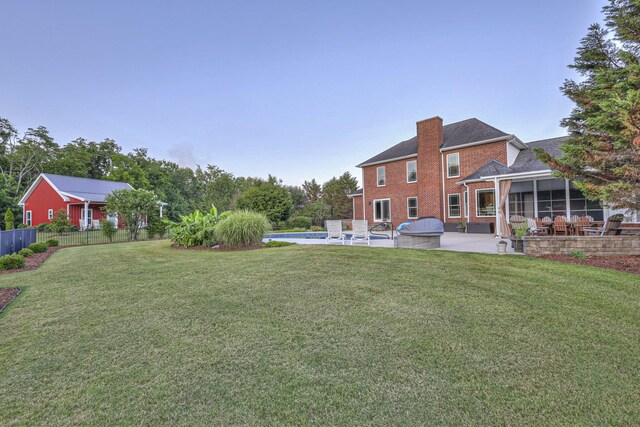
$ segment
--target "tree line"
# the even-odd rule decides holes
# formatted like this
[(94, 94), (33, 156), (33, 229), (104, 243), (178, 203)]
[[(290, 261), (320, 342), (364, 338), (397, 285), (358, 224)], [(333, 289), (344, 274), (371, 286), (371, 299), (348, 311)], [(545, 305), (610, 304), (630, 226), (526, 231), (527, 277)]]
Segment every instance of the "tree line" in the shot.
[[(286, 185), (273, 174), (266, 178), (237, 176), (214, 165), (193, 168), (181, 166), (174, 162), (150, 157), (147, 148), (137, 148), (126, 154), (112, 138), (97, 142), (79, 138), (60, 146), (50, 134), (46, 127), (39, 126), (20, 133), (8, 119), (0, 117), (0, 212), (12, 211), (17, 218), (22, 218), (22, 209), (16, 204), (40, 172), (88, 178), (127, 182), (135, 188), (151, 191), (161, 200), (168, 203), (163, 213), (170, 219), (174, 220), (197, 209), (207, 212), (213, 204), (221, 211), (236, 209), (248, 209), (265, 213), (274, 225), (284, 226), (288, 221), (299, 217), (310, 218), (313, 224), (321, 226), (325, 219), (351, 218), (352, 213), (352, 202), (347, 195), (357, 189), (357, 180), (348, 171), (321, 184), (312, 179), (299, 186)], [(3, 215), (0, 215), (0, 228), (5, 229)]]

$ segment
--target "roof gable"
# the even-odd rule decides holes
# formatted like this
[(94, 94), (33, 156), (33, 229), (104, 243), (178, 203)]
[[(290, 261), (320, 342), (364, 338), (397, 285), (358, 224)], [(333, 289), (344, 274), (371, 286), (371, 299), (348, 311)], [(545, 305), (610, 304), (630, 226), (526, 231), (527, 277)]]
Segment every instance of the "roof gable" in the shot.
[(23, 204), (33, 191), (38, 184), (43, 180), (47, 181), (52, 187), (65, 201), (69, 201), (70, 197), (83, 201), (104, 202), (107, 195), (115, 190), (124, 189), (134, 189), (130, 184), (123, 182), (74, 177), (52, 174), (42, 173), (38, 177), (20, 200), (19, 204)]
[[(508, 134), (475, 118), (465, 120), (449, 124), (443, 126), (443, 142), (439, 148), (449, 148), (509, 136)], [(380, 163), (391, 160), (411, 157), (417, 155), (417, 149), (418, 145), (417, 136), (399, 143), (358, 165), (360, 167), (371, 164)]]

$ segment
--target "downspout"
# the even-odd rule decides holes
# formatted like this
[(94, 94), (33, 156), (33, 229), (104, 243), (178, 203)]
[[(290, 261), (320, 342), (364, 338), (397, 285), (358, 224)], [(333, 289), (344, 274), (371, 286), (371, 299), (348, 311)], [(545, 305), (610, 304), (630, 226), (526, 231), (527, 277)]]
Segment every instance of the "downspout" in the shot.
[(494, 178), (494, 187), (496, 207), (496, 238), (499, 238), (500, 236), (501, 203), (501, 197), (498, 184), (498, 179), (496, 178), (498, 177)]
[(445, 195), (445, 183), (444, 162), (444, 155), (441, 149), (440, 148), (441, 158), (441, 166), (442, 188), (442, 192), (441, 199), (443, 218), (443, 222), (446, 222), (446, 216)]
[(471, 213), (469, 204), (470, 202), (470, 193), (469, 188), (466, 182), (463, 182), (463, 186), (466, 188), (466, 192), (467, 196), (465, 201), (464, 194), (463, 195), (463, 202), (465, 203), (465, 207), (466, 213), (465, 217), (467, 221), (467, 225), (465, 228), (465, 235), (468, 231), (468, 225), (470, 217), (470, 213)]

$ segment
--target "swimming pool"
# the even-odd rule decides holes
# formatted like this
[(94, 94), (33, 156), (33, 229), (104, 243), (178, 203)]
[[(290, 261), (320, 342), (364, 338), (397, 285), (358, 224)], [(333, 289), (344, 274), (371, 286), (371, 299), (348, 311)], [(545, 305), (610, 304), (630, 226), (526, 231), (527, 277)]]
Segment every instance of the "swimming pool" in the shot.
[[(266, 234), (263, 238), (270, 239), (326, 239), (327, 236), (327, 232), (293, 232), (289, 233), (276, 233)], [(370, 235), (370, 239), (374, 240), (375, 239), (387, 240), (387, 238), (382, 236)], [(345, 233), (345, 239), (351, 239), (353, 233)]]

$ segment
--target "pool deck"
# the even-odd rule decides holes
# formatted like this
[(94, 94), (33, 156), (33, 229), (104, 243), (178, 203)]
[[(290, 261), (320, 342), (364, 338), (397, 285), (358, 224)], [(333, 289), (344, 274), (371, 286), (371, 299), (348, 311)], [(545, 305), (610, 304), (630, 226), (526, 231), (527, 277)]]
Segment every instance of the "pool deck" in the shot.
[[(441, 239), (441, 247), (433, 250), (444, 250), (464, 252), (471, 252), (497, 254), (497, 249), (496, 244), (499, 240), (495, 236), (486, 234), (466, 234), (454, 232), (445, 232)], [(278, 240), (287, 241), (300, 244), (317, 244), (326, 245), (326, 239), (290, 238), (270, 238), (264, 240)], [(390, 248), (394, 248), (394, 241), (385, 239), (370, 239), (370, 247)], [(509, 241), (507, 248), (507, 254), (515, 254)], [(353, 246), (367, 246), (366, 243), (356, 242)], [(352, 246), (348, 239), (344, 241), (346, 246)], [(331, 245), (340, 245), (340, 243), (332, 242)]]

